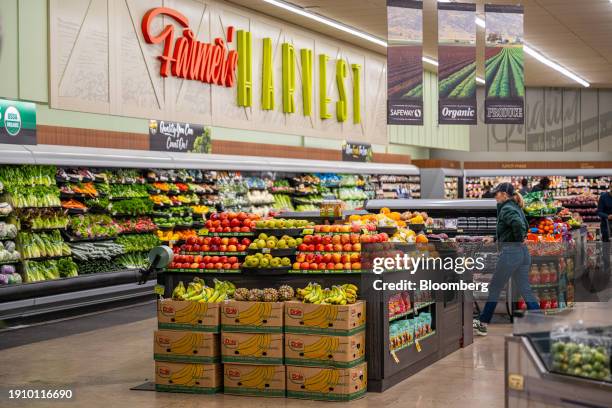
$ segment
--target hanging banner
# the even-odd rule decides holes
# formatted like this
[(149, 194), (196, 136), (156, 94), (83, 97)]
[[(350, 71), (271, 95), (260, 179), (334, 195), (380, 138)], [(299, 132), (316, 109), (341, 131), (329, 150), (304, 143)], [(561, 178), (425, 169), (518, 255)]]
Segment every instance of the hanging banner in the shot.
[(178, 122), (165, 121), (161, 120), (149, 120), (149, 150), (173, 152), (200, 153), (211, 153), (211, 129), (202, 125)]
[(525, 89), (524, 85), (523, 18), (523, 6), (519, 5), (508, 6), (485, 4), (486, 22), (485, 75), (486, 87), (485, 110), (485, 123), (494, 124), (524, 124), (524, 103)]
[(33, 103), (0, 99), (0, 144), (12, 144), (33, 145), (37, 144), (36, 125), (36, 105)]
[(388, 30), (387, 69), (387, 89), (388, 95), (387, 108), (388, 112), (387, 119), (387, 124), (414, 125), (423, 125), (423, 75), (422, 54), (423, 32), (423, 5), (421, 1), (407, 0), (387, 0)]
[(476, 5), (465, 3), (438, 3), (438, 87), (439, 91), (438, 120), (440, 124), (463, 124), (470, 125), (477, 124), (476, 81), (476, 30), (475, 17)]
[(371, 144), (361, 143), (357, 143), (346, 141), (344, 141), (342, 147), (342, 161), (359, 162), (371, 162), (373, 155), (372, 151)]

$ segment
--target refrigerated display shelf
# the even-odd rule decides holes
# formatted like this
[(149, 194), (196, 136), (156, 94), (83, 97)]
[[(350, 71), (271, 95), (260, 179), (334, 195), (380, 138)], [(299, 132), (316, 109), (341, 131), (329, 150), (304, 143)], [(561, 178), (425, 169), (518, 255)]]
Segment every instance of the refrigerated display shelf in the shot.
[(395, 321), (407, 316), (413, 315), (415, 313), (415, 309), (418, 311), (422, 309), (424, 309), (435, 303), (435, 302), (431, 301), (433, 302), (427, 302), (414, 308), (402, 313), (395, 315), (389, 317), (389, 322)]

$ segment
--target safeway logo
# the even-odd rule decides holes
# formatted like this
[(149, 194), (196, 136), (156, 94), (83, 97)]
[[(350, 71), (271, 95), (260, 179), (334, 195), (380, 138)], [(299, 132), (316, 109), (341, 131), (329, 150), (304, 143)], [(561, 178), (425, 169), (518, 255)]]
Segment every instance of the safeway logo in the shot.
[[(152, 44), (164, 43), (162, 54), (158, 57), (161, 61), (160, 74), (163, 78), (171, 75), (176, 77), (229, 87), (233, 86), (235, 82), (235, 75), (238, 59), (238, 53), (234, 50), (228, 50), (226, 43), (222, 38), (215, 38), (213, 43), (206, 43), (198, 41), (194, 33), (189, 27), (189, 19), (176, 10), (165, 7), (157, 7), (146, 12), (141, 23), (141, 28), (145, 42)], [(167, 24), (159, 34), (153, 35), (150, 30), (151, 22), (158, 16), (165, 16), (170, 17), (164, 21), (173, 20), (183, 28), (182, 35), (175, 40), (175, 25)], [(227, 29), (226, 41), (230, 44), (233, 40), (234, 27), (230, 25)]]

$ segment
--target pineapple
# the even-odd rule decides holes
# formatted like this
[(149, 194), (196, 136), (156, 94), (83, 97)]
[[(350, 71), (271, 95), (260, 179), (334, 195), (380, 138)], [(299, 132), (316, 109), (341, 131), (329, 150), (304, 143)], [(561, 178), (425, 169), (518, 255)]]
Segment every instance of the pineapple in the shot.
[(234, 299), (238, 301), (247, 301), (249, 294), (249, 290), (246, 288), (236, 288), (234, 294)]
[(288, 285), (283, 285), (279, 287), (278, 291), (279, 299), (282, 301), (286, 301), (290, 300), (295, 296), (294, 291), (292, 287)]
[(279, 296), (277, 290), (273, 288), (265, 288), (263, 292), (263, 301), (266, 302), (276, 302), (279, 300)]
[(249, 301), (262, 301), (263, 299), (263, 291), (260, 289), (252, 289), (249, 291), (248, 300)]

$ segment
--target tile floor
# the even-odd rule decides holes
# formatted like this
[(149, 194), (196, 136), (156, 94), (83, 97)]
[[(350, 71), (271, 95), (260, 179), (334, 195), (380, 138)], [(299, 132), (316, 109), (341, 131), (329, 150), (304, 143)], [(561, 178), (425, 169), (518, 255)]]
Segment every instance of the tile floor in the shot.
[[(251, 398), (219, 395), (212, 396), (158, 393), (146, 391), (130, 391), (129, 388), (151, 379), (154, 369), (152, 358), (152, 334), (156, 326), (155, 318), (101, 329), (7, 349), (0, 351), (0, 407), (101, 407), (160, 408), (164, 407), (249, 408), (266, 408), (321, 407), (321, 402), (286, 399)], [(504, 359), (503, 336), (511, 332), (511, 325), (492, 325), (486, 338), (476, 338), (474, 344), (450, 355), (419, 373), (381, 394), (371, 393), (364, 398), (350, 403), (351, 408), (382, 407), (388, 408), (483, 407), (489, 408), (504, 407), (503, 374)], [(40, 389), (71, 389), (75, 395), (71, 401), (17, 401), (8, 399), (8, 390), (13, 388)], [(345, 405), (334, 401), (335, 406)]]

